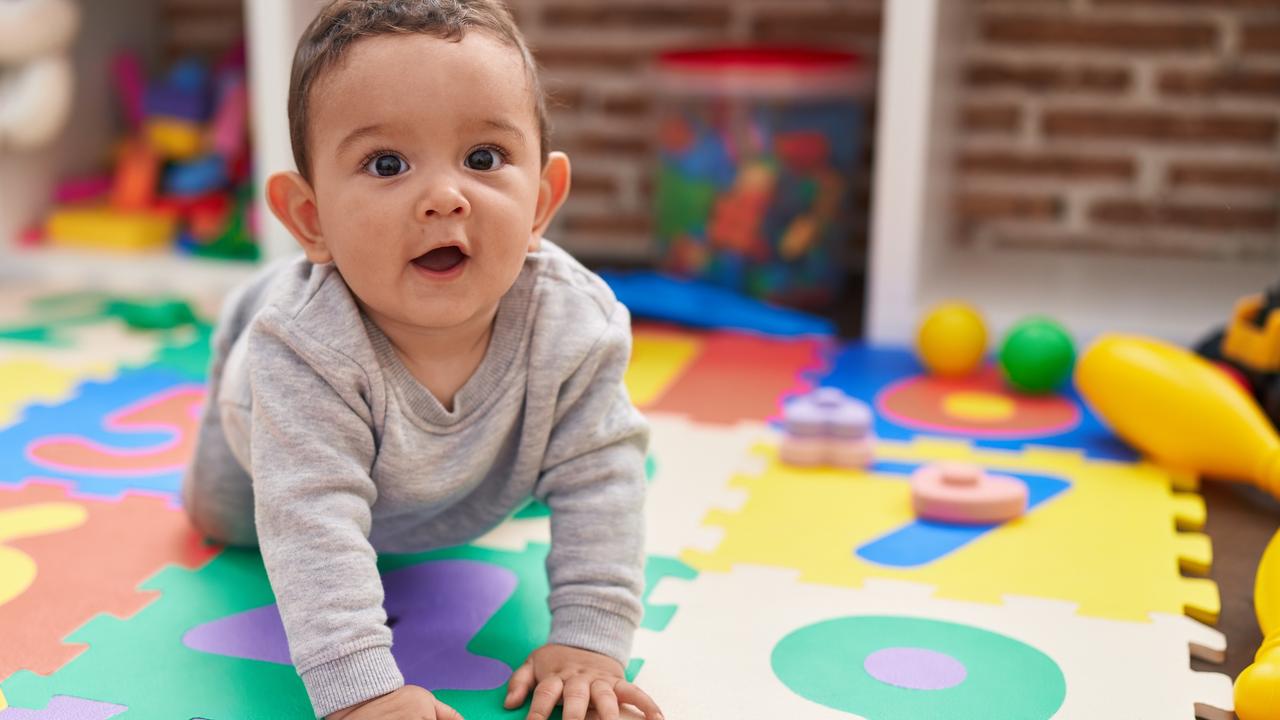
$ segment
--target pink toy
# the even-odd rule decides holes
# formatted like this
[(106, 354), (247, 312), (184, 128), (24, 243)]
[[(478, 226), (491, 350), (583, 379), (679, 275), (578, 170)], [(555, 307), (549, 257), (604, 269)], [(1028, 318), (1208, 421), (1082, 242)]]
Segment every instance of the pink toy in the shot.
[(871, 431), (873, 417), (869, 406), (835, 388), (821, 388), (787, 403), (783, 415), (784, 436), (780, 450), (780, 457), (785, 463), (802, 466), (833, 465), (844, 467), (865, 467), (872, 462), (874, 437)]
[(94, 175), (63, 180), (54, 188), (53, 199), (56, 204), (75, 204), (100, 199), (112, 190), (113, 178), (109, 175)]
[(135, 53), (121, 52), (112, 59), (112, 72), (127, 126), (131, 132), (137, 132), (141, 127), (144, 119), (143, 100), (145, 93), (145, 82), (141, 62)]
[(1024, 513), (1028, 502), (1027, 486), (1016, 478), (988, 474), (978, 466), (961, 463), (936, 463), (920, 467), (911, 478), (912, 501), (916, 514), (925, 519), (958, 524), (992, 524), (1016, 518)]
[(209, 129), (209, 145), (229, 163), (242, 155), (247, 138), (246, 133), (247, 109), (248, 100), (245, 83), (239, 78), (233, 78), (228, 80), (222, 91), (220, 100)]
[(45, 237), (44, 230), (40, 227), (29, 227), (21, 231), (17, 239), (17, 243), (19, 247), (35, 247), (39, 245), (44, 241)]

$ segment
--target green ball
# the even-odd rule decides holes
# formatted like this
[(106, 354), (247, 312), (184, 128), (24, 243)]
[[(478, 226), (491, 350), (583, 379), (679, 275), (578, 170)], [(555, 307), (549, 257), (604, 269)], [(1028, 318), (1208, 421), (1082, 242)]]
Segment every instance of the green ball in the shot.
[(1059, 323), (1044, 317), (1030, 317), (1016, 323), (1006, 336), (999, 351), (999, 363), (1009, 384), (1016, 389), (1028, 393), (1048, 393), (1060, 387), (1069, 377), (1075, 360), (1075, 350), (1071, 337)]

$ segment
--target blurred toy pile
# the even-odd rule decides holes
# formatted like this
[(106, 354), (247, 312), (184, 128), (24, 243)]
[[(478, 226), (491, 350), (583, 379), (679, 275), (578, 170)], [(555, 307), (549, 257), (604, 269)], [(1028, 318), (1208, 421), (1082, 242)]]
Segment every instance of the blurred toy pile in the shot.
[(227, 53), (211, 66), (194, 58), (177, 61), (163, 78), (149, 83), (139, 57), (130, 53), (117, 54), (110, 69), (126, 132), (113, 149), (110, 167), (97, 174), (63, 180), (54, 191), (54, 206), (42, 228), (30, 234), (30, 243), (46, 242), (53, 246), (133, 251), (147, 251), (172, 247), (196, 256), (229, 259), (257, 259), (259, 250), (255, 240), (247, 120), (248, 103), (243, 46)]
[[(839, 293), (846, 270), (840, 258), (851, 237), (853, 188), (860, 149), (863, 106), (856, 94), (857, 57), (851, 54), (792, 51), (739, 50), (666, 53), (661, 61), (665, 72), (680, 77), (689, 75), (708, 86), (674, 94), (664, 108), (658, 132), (659, 163), (656, 199), (656, 234), (665, 269), (681, 276), (698, 278), (763, 299), (800, 307), (824, 307)], [(733, 78), (746, 70), (787, 78), (787, 92), (753, 96), (742, 93)], [(814, 76), (834, 72), (847, 73), (848, 81), (829, 88), (814, 85)]]

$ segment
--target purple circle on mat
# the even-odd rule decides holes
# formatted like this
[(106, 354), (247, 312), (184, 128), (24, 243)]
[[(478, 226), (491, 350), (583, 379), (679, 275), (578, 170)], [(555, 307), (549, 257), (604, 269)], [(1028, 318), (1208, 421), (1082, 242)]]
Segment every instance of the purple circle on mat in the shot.
[(959, 685), (968, 675), (964, 665), (953, 657), (940, 652), (921, 648), (892, 647), (882, 649), (868, 655), (864, 662), (864, 669), (875, 679), (886, 684), (913, 690), (941, 690)]

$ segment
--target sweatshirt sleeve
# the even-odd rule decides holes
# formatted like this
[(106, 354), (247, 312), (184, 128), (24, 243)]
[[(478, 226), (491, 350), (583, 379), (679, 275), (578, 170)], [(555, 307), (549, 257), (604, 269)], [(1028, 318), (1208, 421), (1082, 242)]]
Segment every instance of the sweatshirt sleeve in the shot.
[(623, 381), (631, 350), (630, 320), (627, 310), (618, 304), (602, 336), (561, 389), (557, 412), (536, 494), (551, 508), (551, 547), (547, 562), (550, 591), (548, 602), (553, 617), (549, 642), (582, 648), (610, 656), (625, 666), (629, 660), (632, 637), (641, 619), (643, 580), (643, 503), (648, 432), (647, 422), (631, 403)]
[(288, 332), (284, 322), (267, 317), (254, 324), (248, 347), (252, 397), (251, 463), (255, 498), (255, 517), (261, 550), (289, 642), (291, 655), (318, 717), (397, 689), (405, 683), (391, 653), (392, 636), (383, 607), (383, 589), (374, 551), (368, 540), (376, 489), (370, 475), (375, 449), (371, 411), (357, 389), (325, 378), (360, 377), (364, 372), (350, 359), (309, 338)]

